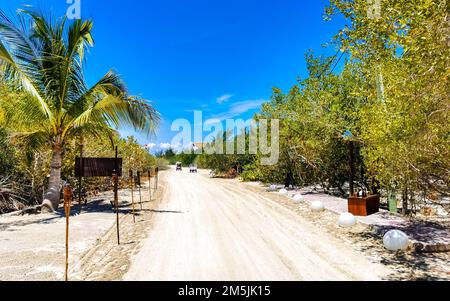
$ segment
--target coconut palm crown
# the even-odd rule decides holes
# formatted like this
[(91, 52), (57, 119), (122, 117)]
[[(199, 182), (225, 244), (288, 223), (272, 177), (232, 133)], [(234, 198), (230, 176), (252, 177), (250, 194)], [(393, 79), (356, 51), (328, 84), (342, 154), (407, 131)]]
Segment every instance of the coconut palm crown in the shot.
[(111, 133), (119, 126), (130, 126), (151, 134), (159, 121), (159, 115), (147, 101), (128, 95), (124, 84), (118, 75), (110, 71), (94, 85), (89, 88), (84, 79), (83, 66), (87, 50), (95, 44), (92, 35), (93, 22), (89, 20), (80, 20), (68, 21), (66, 17), (54, 20), (39, 13), (28, 11), (18, 11), (16, 20), (12, 20), (0, 11), (0, 75), (5, 82), (12, 87), (23, 92), (25, 96), (2, 104), (13, 136), (22, 138), (32, 147), (51, 147), (52, 153), (50, 169), (49, 187), (44, 197), (42, 208), (52, 212), (58, 208), (61, 186), (61, 170), (65, 144), (68, 139), (84, 135), (103, 135)]

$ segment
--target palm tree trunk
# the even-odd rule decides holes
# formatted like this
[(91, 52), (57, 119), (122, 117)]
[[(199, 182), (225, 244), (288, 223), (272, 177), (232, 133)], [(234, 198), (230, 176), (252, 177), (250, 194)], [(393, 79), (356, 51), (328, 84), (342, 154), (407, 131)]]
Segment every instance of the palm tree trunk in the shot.
[(61, 173), (63, 153), (63, 148), (61, 143), (58, 142), (53, 145), (52, 150), (52, 156), (50, 168), (50, 176), (48, 186), (48, 190), (46, 191), (42, 205), (42, 211), (47, 212), (53, 212), (58, 209), (59, 204), (60, 200), (61, 184)]

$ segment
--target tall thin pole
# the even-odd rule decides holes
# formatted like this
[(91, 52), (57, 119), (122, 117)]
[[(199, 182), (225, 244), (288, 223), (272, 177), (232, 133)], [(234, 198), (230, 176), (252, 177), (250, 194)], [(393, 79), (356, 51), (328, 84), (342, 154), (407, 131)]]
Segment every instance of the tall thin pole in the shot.
[(66, 255), (65, 262), (65, 281), (68, 281), (68, 272), (69, 252), (69, 220), (71, 208), (72, 194), (72, 189), (67, 184), (64, 188), (64, 194), (63, 192), (64, 198), (64, 208), (66, 219), (66, 232), (65, 251)]
[(78, 193), (79, 209), (79, 213), (81, 213), (82, 209), (82, 178), (84, 173), (83, 154), (83, 139), (81, 136), (80, 153), (80, 170), (78, 182)]
[(140, 210), (142, 211), (143, 207), (142, 209), (142, 203), (141, 186), (141, 176), (140, 178), (141, 174), (139, 170), (137, 173), (137, 180), (139, 195)]
[(354, 194), (354, 143), (353, 141), (349, 141), (349, 146), (350, 172), (349, 184), (350, 192), (350, 196), (351, 198)]
[(129, 171), (130, 185), (131, 192), (132, 206), (133, 221), (135, 224), (135, 210), (134, 197), (133, 180), (133, 171), (131, 170)]
[(147, 171), (148, 175), (148, 182), (149, 196), (149, 200), (151, 203), (152, 199), (152, 195), (151, 180), (151, 173), (150, 169)]
[(117, 240), (119, 245), (120, 245), (119, 216), (118, 197), (118, 166), (117, 162), (118, 154), (118, 149), (116, 145), (115, 152), (115, 167), (113, 173), (114, 193), (114, 200), (116, 211), (116, 218), (117, 236)]
[(159, 168), (157, 167), (155, 167), (155, 187), (156, 191), (158, 188), (158, 184), (159, 172)]

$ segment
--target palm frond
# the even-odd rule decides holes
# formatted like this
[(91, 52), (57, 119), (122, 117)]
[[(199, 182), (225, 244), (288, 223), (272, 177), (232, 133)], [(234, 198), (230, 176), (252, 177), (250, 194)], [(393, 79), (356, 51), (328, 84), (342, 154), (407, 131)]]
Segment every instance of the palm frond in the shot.
[[(7, 78), (10, 83), (17, 80), (17, 85), (31, 96), (25, 101), (15, 101), (6, 106), (6, 119), (18, 125), (16, 131), (22, 133), (37, 133), (24, 136), (34, 137), (39, 132), (46, 132), (49, 137), (61, 134), (63, 139), (79, 132), (86, 131), (96, 135), (102, 132), (110, 132), (122, 125), (131, 126), (135, 129), (153, 133), (159, 120), (159, 115), (147, 101), (128, 95), (125, 85), (115, 72), (109, 71), (99, 82), (89, 89), (84, 81), (83, 64), (86, 52), (94, 43), (92, 33), (93, 22), (77, 20), (68, 25), (66, 17), (54, 20), (45, 17), (40, 13), (29, 11), (19, 11), (19, 25), (7, 18), (5, 14), (0, 13), (0, 61), (1, 65), (0, 74)], [(27, 16), (32, 26), (27, 26), (25, 20)]]
[(90, 108), (85, 111), (73, 121), (73, 127), (79, 127), (89, 123), (105, 123), (112, 127), (118, 128), (120, 126), (130, 126), (137, 130), (147, 131), (148, 135), (153, 134), (156, 127), (160, 119), (159, 115), (153, 107), (148, 104), (145, 100), (136, 97), (121, 95), (117, 96), (111, 95), (105, 95), (101, 100), (97, 102)]
[(86, 137), (88, 136), (100, 139), (107, 137), (112, 141), (114, 137), (118, 134), (117, 131), (116, 131), (103, 122), (104, 123), (87, 123), (83, 126), (81, 127), (77, 127), (70, 131), (70, 137), (77, 137), (81, 136)]
[(13, 142), (25, 144), (27, 146), (27, 150), (32, 151), (39, 151), (44, 149), (48, 146), (49, 142), (49, 133), (45, 131), (39, 130), (34, 131), (24, 132), (16, 132), (11, 135), (10, 134), (10, 138)]
[[(44, 94), (42, 90), (42, 83), (39, 76), (39, 69), (41, 66), (39, 59), (39, 51), (35, 43), (31, 41), (26, 32), (25, 26), (19, 27), (14, 24), (1, 10), (0, 13), (0, 63), (3, 67), (3, 74), (9, 81), (17, 82), (20, 87), (32, 95), (39, 104), (42, 111), (50, 121), (53, 117), (51, 111), (44, 99)], [(8, 47), (4, 46), (6, 41)], [(21, 24), (25, 23), (21, 20)]]
[(75, 20), (71, 25), (69, 29), (68, 36), (68, 48), (67, 46), (68, 53), (68, 57), (78, 56), (80, 63), (84, 58), (85, 50), (89, 48), (94, 46), (94, 42), (93, 38), (91, 34), (93, 23), (91, 20), (84, 21), (80, 20)]
[(126, 90), (125, 86), (119, 76), (111, 70), (106, 74), (93, 86), (72, 103), (71, 104), (67, 111), (67, 114), (73, 117), (76, 117), (80, 115), (86, 110), (91, 108), (100, 100), (103, 95), (118, 95), (125, 94)]
[(7, 124), (6, 128), (11, 128), (11, 130), (20, 130), (24, 128), (49, 128), (49, 123), (45, 115), (40, 109), (39, 104), (35, 101), (31, 97), (19, 94), (14, 98), (8, 100), (10, 101), (2, 103), (2, 109), (3, 107), (5, 121)]

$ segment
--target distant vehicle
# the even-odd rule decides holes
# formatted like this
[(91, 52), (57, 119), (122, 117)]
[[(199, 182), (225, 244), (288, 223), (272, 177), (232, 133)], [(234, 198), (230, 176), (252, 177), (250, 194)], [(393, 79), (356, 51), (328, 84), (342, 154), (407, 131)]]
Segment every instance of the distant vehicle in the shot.
[(181, 162), (177, 162), (176, 165), (176, 171), (182, 171), (182, 163)]
[(197, 173), (198, 171), (197, 170), (197, 166), (195, 165), (190, 165), (190, 173)]

